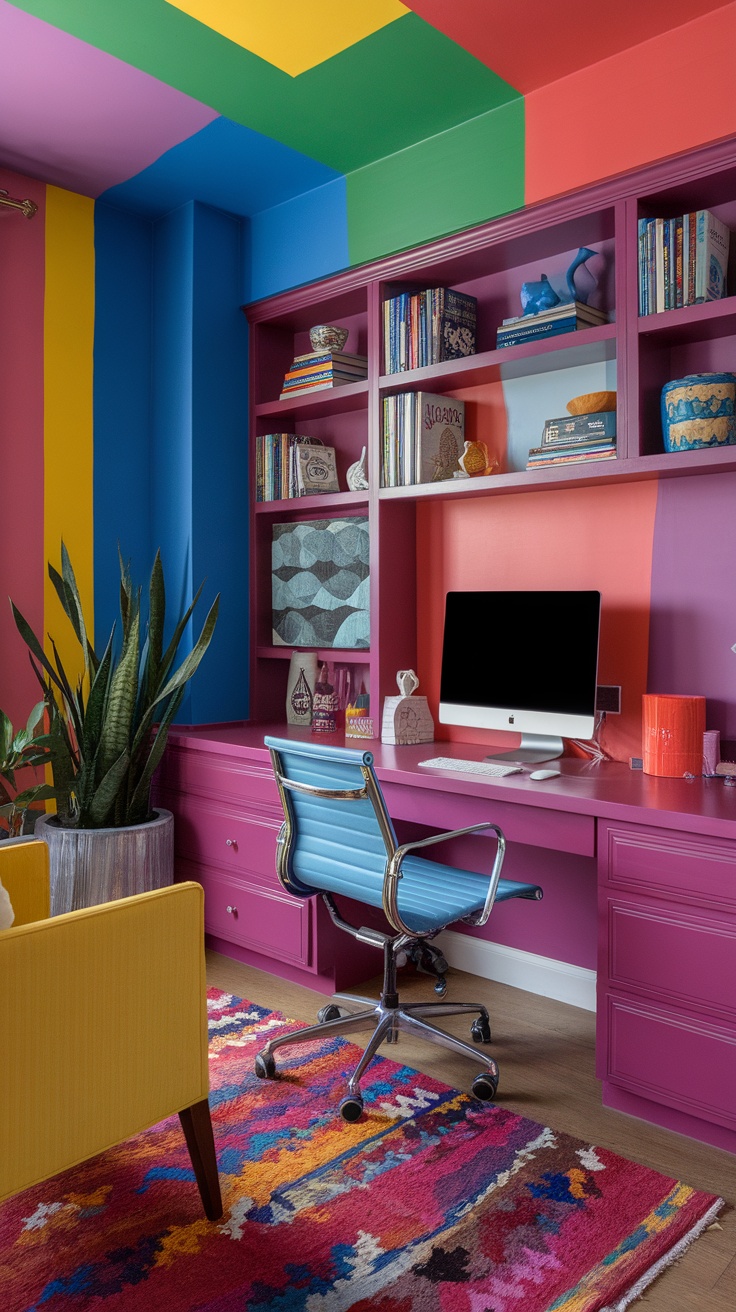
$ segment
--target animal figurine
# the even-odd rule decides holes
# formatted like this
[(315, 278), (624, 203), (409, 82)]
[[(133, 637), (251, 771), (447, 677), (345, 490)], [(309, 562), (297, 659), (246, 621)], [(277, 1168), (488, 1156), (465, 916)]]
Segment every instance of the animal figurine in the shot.
[(524, 315), (533, 315), (560, 303), (560, 298), (551, 285), (546, 274), (542, 274), (538, 281), (523, 282), (521, 289), (520, 296), (522, 308)]
[(584, 304), (587, 303), (590, 293), (597, 285), (597, 281), (590, 271), (586, 270), (593, 280), (593, 286), (586, 291), (576, 290), (575, 279), (575, 274), (578, 268), (585, 265), (586, 261), (598, 253), (587, 247), (581, 247), (568, 268), (566, 274), (566, 282), (569, 294), (569, 298), (572, 302), (576, 300)]
[(523, 316), (531, 316), (560, 304), (577, 301), (586, 304), (590, 293), (597, 284), (595, 277), (587, 270), (593, 280), (593, 286), (586, 291), (576, 289), (575, 276), (577, 269), (586, 264), (587, 260), (596, 255), (597, 251), (581, 246), (568, 268), (565, 277), (567, 289), (569, 294), (566, 300), (559, 296), (550, 283), (546, 274), (542, 274), (539, 280), (522, 283), (520, 295)]
[(363, 447), (360, 459), (349, 466), (346, 476), (347, 485), (349, 490), (356, 491), (368, 490), (368, 481), (366, 463), (366, 448)]

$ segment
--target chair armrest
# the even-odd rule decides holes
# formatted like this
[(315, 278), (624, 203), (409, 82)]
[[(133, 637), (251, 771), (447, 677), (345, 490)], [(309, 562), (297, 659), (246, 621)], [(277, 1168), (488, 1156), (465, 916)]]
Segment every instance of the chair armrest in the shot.
[(395, 852), (387, 864), (384, 880), (383, 895), (384, 911), (393, 927), (399, 931), (414, 936), (415, 932), (403, 922), (398, 909), (398, 882), (401, 877), (401, 865), (407, 853), (466, 835), (491, 830), (496, 834), (497, 846), (485, 901), (478, 919), (472, 921), (476, 925), (484, 925), (490, 916), (498, 887), (505, 853), (506, 841), (501, 829), (493, 823), (481, 823), (429, 836), (423, 839), (401, 845)]
[(81, 1161), (208, 1097), (208, 1072), (202, 887), (188, 882), (7, 930), (0, 937), (0, 1027), (7, 1060), (0, 1064), (0, 1199)]

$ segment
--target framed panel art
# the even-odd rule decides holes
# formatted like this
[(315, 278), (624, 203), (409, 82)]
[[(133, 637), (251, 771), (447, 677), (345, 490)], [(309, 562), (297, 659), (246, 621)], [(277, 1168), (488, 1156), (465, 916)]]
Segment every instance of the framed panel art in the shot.
[(272, 558), (272, 625), (274, 645), (304, 647), (360, 649), (369, 647), (369, 537), (367, 516), (352, 516), (344, 518), (283, 523), (273, 525)]

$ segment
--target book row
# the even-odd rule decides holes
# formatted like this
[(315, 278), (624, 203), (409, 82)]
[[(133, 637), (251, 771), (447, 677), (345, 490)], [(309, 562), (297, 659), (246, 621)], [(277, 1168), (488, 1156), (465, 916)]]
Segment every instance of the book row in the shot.
[(404, 293), (383, 302), (384, 352), (384, 374), (391, 374), (476, 354), (477, 298), (453, 289), (438, 287), (411, 294)]
[(447, 480), (463, 473), (458, 462), (464, 448), (465, 402), (423, 392), (407, 392), (384, 398), (383, 407), (383, 440), (381, 456), (381, 487), (403, 486)]
[(256, 501), (263, 502), (288, 499), (313, 494), (339, 491), (334, 448), (326, 446), (319, 439), (308, 436), (286, 433), (260, 435), (256, 440)]
[(639, 313), (645, 315), (721, 298), (727, 295), (727, 272), (731, 232), (724, 223), (709, 210), (703, 209), (672, 218), (652, 217), (639, 219), (638, 227)]

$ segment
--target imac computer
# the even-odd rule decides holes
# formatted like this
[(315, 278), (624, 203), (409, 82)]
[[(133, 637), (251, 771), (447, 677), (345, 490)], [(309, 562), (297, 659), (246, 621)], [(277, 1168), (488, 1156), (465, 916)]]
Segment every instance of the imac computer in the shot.
[(590, 739), (594, 734), (600, 616), (600, 592), (584, 591), (483, 591), (449, 592), (446, 598), (439, 711), (439, 722), (479, 729), (502, 730), (521, 733), (520, 747), (488, 756), (488, 760), (524, 763), (551, 760), (563, 754), (563, 738)]

